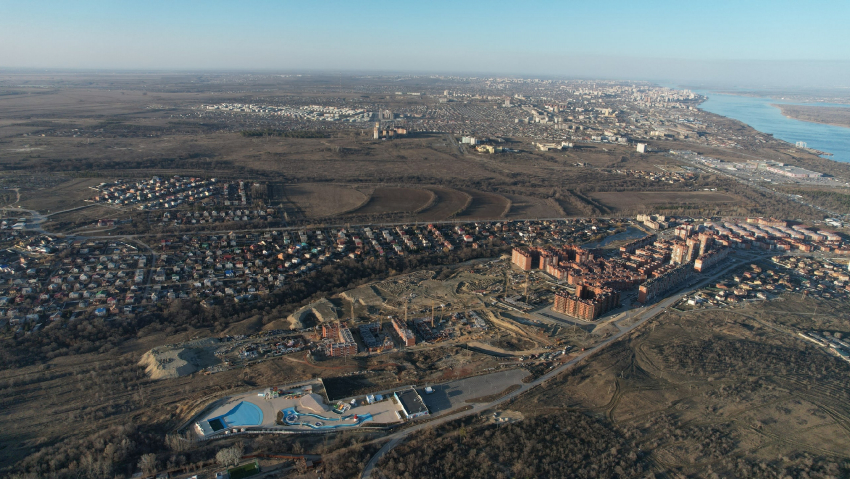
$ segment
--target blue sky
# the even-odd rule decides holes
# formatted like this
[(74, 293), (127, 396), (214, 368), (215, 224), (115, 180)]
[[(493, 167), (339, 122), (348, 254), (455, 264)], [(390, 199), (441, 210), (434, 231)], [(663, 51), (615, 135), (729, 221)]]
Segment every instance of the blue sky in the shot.
[(844, 79), (801, 73), (800, 69), (817, 68), (832, 77), (850, 72), (850, 1), (723, 1), (701, 2), (675, 1), (415, 1), (239, 1), (68, 1), (0, 1), (0, 67), (107, 69), (255, 69), (289, 71), (311, 69), (504, 73), (508, 74), (670, 78), (674, 80), (739, 74), (753, 81), (777, 81), (777, 75), (790, 82), (832, 81), (839, 85)]

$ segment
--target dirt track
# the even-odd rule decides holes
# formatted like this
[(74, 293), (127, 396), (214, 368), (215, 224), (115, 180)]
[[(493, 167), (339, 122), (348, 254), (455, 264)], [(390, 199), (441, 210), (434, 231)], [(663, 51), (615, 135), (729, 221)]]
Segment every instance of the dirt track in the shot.
[(441, 187), (428, 187), (437, 197), (431, 206), (419, 212), (417, 218), (423, 221), (436, 221), (448, 218), (463, 208), (467, 201), (471, 199), (469, 194), (453, 189)]

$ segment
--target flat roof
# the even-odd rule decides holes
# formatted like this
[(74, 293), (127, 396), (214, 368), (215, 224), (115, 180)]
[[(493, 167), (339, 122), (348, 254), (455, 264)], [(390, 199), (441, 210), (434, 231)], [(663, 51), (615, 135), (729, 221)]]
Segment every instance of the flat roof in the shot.
[(398, 398), (405, 412), (408, 416), (411, 415), (423, 413), (428, 413), (428, 410), (419, 394), (412, 388), (396, 392), (395, 394)]

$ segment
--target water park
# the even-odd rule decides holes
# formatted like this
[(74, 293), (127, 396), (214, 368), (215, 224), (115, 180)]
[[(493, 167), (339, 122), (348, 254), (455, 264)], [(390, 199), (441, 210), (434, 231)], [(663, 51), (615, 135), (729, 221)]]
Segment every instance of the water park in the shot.
[(229, 427), (258, 426), (262, 424), (264, 415), (259, 407), (249, 402), (242, 401), (225, 414), (218, 417), (206, 420), (210, 427), (211, 431), (216, 432)]
[(324, 396), (324, 387), (320, 381), (279, 387), (273, 387), (223, 398), (209, 405), (194, 422), (194, 431), (202, 438), (261, 430), (287, 432), (330, 432), (336, 429), (358, 427), (368, 422), (378, 425), (386, 425), (401, 422), (406, 416), (401, 403), (389, 396), (376, 400), (374, 396), (337, 401), (330, 404)]
[[(354, 414), (334, 418), (310, 413), (299, 413), (295, 407), (282, 410), (282, 423), (291, 426), (302, 426), (314, 429), (334, 429), (358, 426), (365, 422), (372, 420), (372, 416), (369, 412), (362, 415)], [(313, 418), (302, 421), (301, 418)], [(313, 419), (319, 419), (314, 422)]]

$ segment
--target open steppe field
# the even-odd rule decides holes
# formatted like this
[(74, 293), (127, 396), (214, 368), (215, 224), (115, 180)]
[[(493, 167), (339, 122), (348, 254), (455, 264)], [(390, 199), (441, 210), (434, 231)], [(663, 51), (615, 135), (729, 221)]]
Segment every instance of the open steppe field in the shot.
[(420, 209), (428, 206), (435, 198), (435, 194), (427, 189), (398, 187), (379, 187), (374, 189), (368, 202), (363, 206), (352, 213), (358, 215), (368, 215), (388, 213), (412, 213)]
[(101, 205), (92, 205), (85, 207), (49, 216), (47, 221), (42, 225), (45, 230), (55, 232), (61, 232), (66, 233), (81, 228), (85, 230), (94, 228), (97, 221), (101, 219), (116, 219), (120, 221), (128, 219), (129, 215), (128, 211)]
[[(655, 155), (638, 154), (633, 146), (614, 144), (592, 144), (580, 143), (574, 148), (555, 153), (554, 156), (561, 157), (566, 164), (585, 163), (592, 167), (603, 168), (608, 167), (636, 169), (658, 171), (657, 164), (676, 164), (676, 159), (659, 158)], [(553, 156), (551, 152), (546, 155)]]
[(318, 218), (338, 215), (355, 210), (369, 201), (369, 196), (360, 191), (344, 185), (324, 184), (299, 184), (295, 185), (284, 185), (283, 191), (286, 198), (300, 210), (306, 218)]
[(20, 207), (37, 210), (43, 213), (53, 213), (89, 204), (84, 201), (95, 196), (97, 192), (89, 188), (106, 180), (100, 178), (74, 178), (55, 185), (42, 188), (32, 188), (22, 187), (20, 191), (21, 195)]
[(510, 206), (510, 200), (504, 196), (494, 193), (472, 190), (463, 190), (467, 193), (472, 196), (471, 204), (456, 217), (459, 219), (483, 219), (488, 218), (493, 219), (502, 218)]
[(442, 187), (430, 186), (426, 188), (435, 195), (434, 202), (418, 213), (417, 219), (424, 221), (434, 221), (447, 219), (463, 209), (472, 199), (469, 194), (458, 190)]
[[(29, 118), (34, 117), (60, 123), (67, 121), (75, 122), (82, 119), (81, 125), (94, 121), (97, 116), (122, 114), (134, 112), (143, 112), (149, 104), (164, 100), (168, 101), (183, 100), (185, 95), (180, 95), (161, 93), (147, 95), (141, 90), (112, 91), (101, 89), (32, 88), (19, 94), (0, 96), (0, 108), (7, 118)], [(22, 128), (43, 128), (46, 124), (33, 123), (18, 125)], [(1, 126), (5, 127), (10, 122), (4, 122)]]
[(580, 367), (557, 378), (510, 406), (528, 415), (547, 415), (571, 409), (605, 417), (616, 426), (638, 430), (637, 446), (648, 452), (653, 462), (664, 469), (686, 475), (705, 473), (708, 468), (727, 478), (739, 460), (755, 464), (762, 462), (786, 467), (807, 457), (837, 462), (847, 461), (850, 448), (850, 408), (845, 384), (850, 375), (849, 364), (798, 337), (784, 325), (848, 333), (847, 314), (840, 303), (788, 295), (774, 301), (729, 309), (666, 313), (641, 328), (629, 338), (616, 343)]
[(623, 192), (599, 192), (588, 194), (591, 198), (610, 208), (616, 210), (631, 209), (643, 207), (648, 208), (654, 205), (675, 205), (684, 204), (701, 206), (711, 204), (728, 203), (738, 201), (736, 197), (722, 192), (700, 191), (625, 191)]
[(474, 161), (458, 161), (458, 156), (442, 149), (431, 148), (429, 138), (409, 138), (379, 143), (361, 136), (359, 130), (335, 134), (328, 138), (247, 138), (233, 131), (212, 131), (225, 125), (187, 122), (159, 126), (122, 117), (114, 121), (105, 118), (100, 132), (91, 133), (92, 137), (80, 138), (69, 136), (38, 136), (38, 130), (61, 130), (67, 132), (71, 129), (45, 126), (33, 129), (36, 136), (0, 138), (0, 167), (23, 171), (97, 171), (107, 177), (132, 175), (134, 171), (171, 170), (174, 174), (203, 172), (208, 176), (266, 179), (270, 176), (285, 182), (337, 181), (438, 183), (442, 180), (463, 181), (478, 181), (493, 177), (493, 173)]
[(564, 210), (554, 199), (544, 199), (527, 196), (512, 194), (503, 195), (511, 201), (511, 207), (506, 217), (511, 219), (546, 218), (554, 218), (566, 216)]

